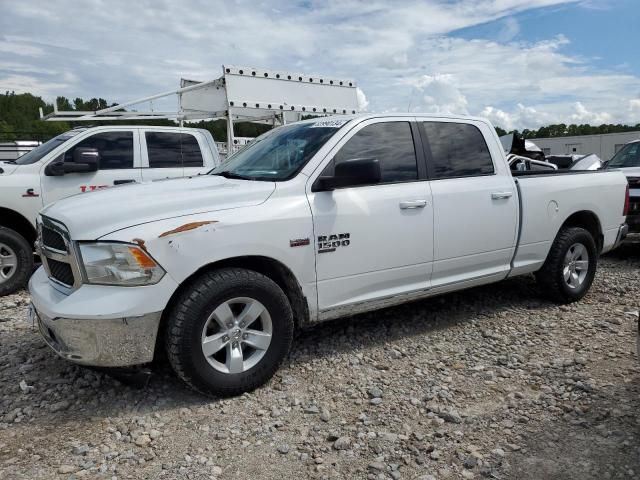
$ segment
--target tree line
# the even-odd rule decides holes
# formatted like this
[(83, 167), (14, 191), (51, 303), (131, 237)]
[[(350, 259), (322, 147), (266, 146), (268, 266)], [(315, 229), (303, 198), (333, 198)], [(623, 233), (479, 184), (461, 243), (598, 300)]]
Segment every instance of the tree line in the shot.
[(617, 133), (633, 131), (640, 131), (640, 123), (635, 125), (609, 124), (603, 124), (598, 126), (594, 126), (587, 124), (582, 124), (578, 125), (574, 124), (569, 125), (562, 123), (540, 127), (536, 130), (525, 129), (521, 131), (513, 130), (508, 132), (500, 127), (495, 127), (499, 137), (508, 133), (514, 133), (518, 136), (526, 139), (573, 136), (602, 134)]
[[(45, 102), (41, 97), (27, 93), (17, 94), (8, 91), (0, 95), (0, 141), (29, 140), (45, 141), (59, 134), (78, 126), (114, 125), (114, 122), (104, 121), (79, 122), (67, 121), (58, 121), (52, 122), (40, 121), (38, 108), (42, 108), (45, 115), (53, 112), (53, 104)], [(78, 98), (71, 100), (65, 97), (60, 96), (56, 99), (58, 110), (77, 111), (94, 111), (114, 106), (101, 98), (93, 98), (89, 100)], [(191, 128), (201, 128), (210, 131), (214, 139), (221, 142), (226, 141), (227, 135), (225, 119), (184, 123)], [(234, 123), (234, 132), (236, 136), (245, 137), (255, 137), (269, 130), (270, 126), (246, 122)], [(156, 120), (127, 120), (126, 124), (133, 124), (163, 126), (178, 126), (176, 121), (164, 119)]]
[[(27, 140), (45, 141), (76, 126), (87, 126), (88, 122), (44, 122), (39, 119), (39, 107), (46, 114), (53, 112), (53, 104), (45, 102), (41, 97), (27, 93), (17, 94), (8, 91), (0, 95), (0, 141)], [(578, 125), (561, 123), (545, 126), (535, 129), (514, 130), (509, 132), (498, 126), (495, 127), (499, 136), (512, 133), (527, 139), (626, 132), (640, 130), (640, 125), (605, 124), (597, 126), (585, 124)], [(78, 111), (95, 111), (114, 105), (101, 98), (92, 98), (88, 100), (77, 98), (71, 100), (60, 95), (56, 100), (59, 110)], [(210, 131), (215, 141), (226, 142), (227, 133), (225, 119), (193, 122), (184, 125), (194, 128), (202, 128)], [(268, 130), (271, 126), (244, 122), (234, 124), (234, 135), (244, 137), (255, 137)], [(162, 126), (176, 126), (177, 122), (170, 120), (139, 120), (126, 123)], [(114, 123), (94, 121), (90, 125), (108, 125)]]

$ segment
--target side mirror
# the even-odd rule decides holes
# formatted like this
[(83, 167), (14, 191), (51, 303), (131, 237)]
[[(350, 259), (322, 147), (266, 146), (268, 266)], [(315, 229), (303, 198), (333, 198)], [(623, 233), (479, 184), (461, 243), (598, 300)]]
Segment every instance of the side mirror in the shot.
[(46, 176), (63, 176), (65, 172), (64, 169), (64, 153), (54, 160), (48, 163), (45, 168), (44, 172)]
[(64, 163), (64, 169), (65, 173), (83, 173), (94, 172), (98, 170), (100, 158), (99, 150), (92, 148), (79, 147), (74, 149), (73, 156), (73, 162), (68, 162)]
[(53, 161), (49, 163), (45, 169), (45, 175), (50, 176), (62, 176), (68, 173), (85, 173), (94, 172), (98, 170), (100, 158), (100, 154), (98, 150), (93, 148), (78, 147), (73, 152), (73, 161), (69, 162), (64, 162), (64, 154)]
[(355, 186), (375, 184), (381, 182), (381, 172), (378, 159), (374, 158), (355, 158), (338, 163), (335, 167), (334, 176), (322, 176), (317, 179), (312, 188), (312, 192), (325, 191), (329, 191), (340, 188)]

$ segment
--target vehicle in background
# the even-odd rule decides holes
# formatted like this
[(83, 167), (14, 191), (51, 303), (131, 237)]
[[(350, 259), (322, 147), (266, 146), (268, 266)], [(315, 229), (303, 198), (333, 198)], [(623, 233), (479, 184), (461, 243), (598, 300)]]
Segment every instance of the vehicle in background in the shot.
[(580, 170), (598, 170), (604, 167), (604, 163), (597, 154), (577, 155), (573, 155), (554, 155), (545, 157), (547, 161), (556, 165), (559, 169)]
[(603, 167), (603, 162), (596, 154), (580, 155), (561, 155), (545, 156), (544, 152), (532, 141), (523, 139), (518, 137), (513, 134), (508, 134), (499, 138), (505, 152), (508, 156), (512, 170), (525, 171), (530, 170), (551, 170), (555, 169), (578, 170), (597, 170)]
[(303, 121), (277, 128), (259, 137), (209, 174), (198, 178), (101, 191), (59, 201), (40, 212), (38, 244), (44, 264), (28, 282), (33, 304), (31, 314), (47, 344), (62, 357), (83, 365), (114, 367), (149, 363), (163, 347), (176, 374), (199, 392), (233, 396), (260, 386), (273, 375), (289, 351), (295, 328), (535, 272), (542, 291), (560, 303), (576, 302), (586, 294), (594, 278), (599, 255), (612, 249), (625, 237), (624, 211), (627, 181), (620, 171), (570, 172), (558, 170), (511, 172), (493, 125), (485, 120), (463, 117), (395, 114), (333, 117)]
[(8, 160), (14, 160), (18, 158), (28, 152), (39, 146), (43, 142), (35, 141), (14, 141), (10, 142), (0, 142), (0, 162)]
[(610, 169), (621, 169), (627, 178), (629, 186), (629, 210), (627, 218), (630, 233), (634, 234), (629, 239), (636, 239), (640, 233), (640, 139), (628, 143), (621, 148), (606, 164), (605, 168)]
[(504, 135), (499, 138), (505, 154), (512, 154), (540, 161), (545, 161), (545, 156), (542, 150), (530, 140), (526, 140), (511, 133), (510, 134)]
[(207, 130), (172, 127), (124, 126), (118, 125), (73, 129), (50, 140), (16, 159), (0, 162), (0, 295), (8, 294), (24, 286), (33, 269), (33, 245), (36, 238), (35, 219), (43, 206), (69, 196), (119, 185), (203, 174), (220, 164), (220, 159), (211, 134)]

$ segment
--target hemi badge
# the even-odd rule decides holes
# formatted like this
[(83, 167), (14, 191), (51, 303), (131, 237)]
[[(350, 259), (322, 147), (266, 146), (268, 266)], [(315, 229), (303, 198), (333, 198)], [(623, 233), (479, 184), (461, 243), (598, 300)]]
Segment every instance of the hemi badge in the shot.
[(290, 247), (294, 247), (305, 246), (310, 245), (310, 239), (308, 238), (303, 238), (305, 239), (300, 239), (290, 240)]

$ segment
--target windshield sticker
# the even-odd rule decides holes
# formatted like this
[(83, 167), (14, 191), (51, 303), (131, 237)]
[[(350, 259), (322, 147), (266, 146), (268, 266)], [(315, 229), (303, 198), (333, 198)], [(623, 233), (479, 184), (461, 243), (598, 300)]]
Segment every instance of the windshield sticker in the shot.
[(312, 124), (310, 128), (340, 128), (350, 121), (347, 119), (343, 119), (339, 120), (324, 120), (318, 121)]

